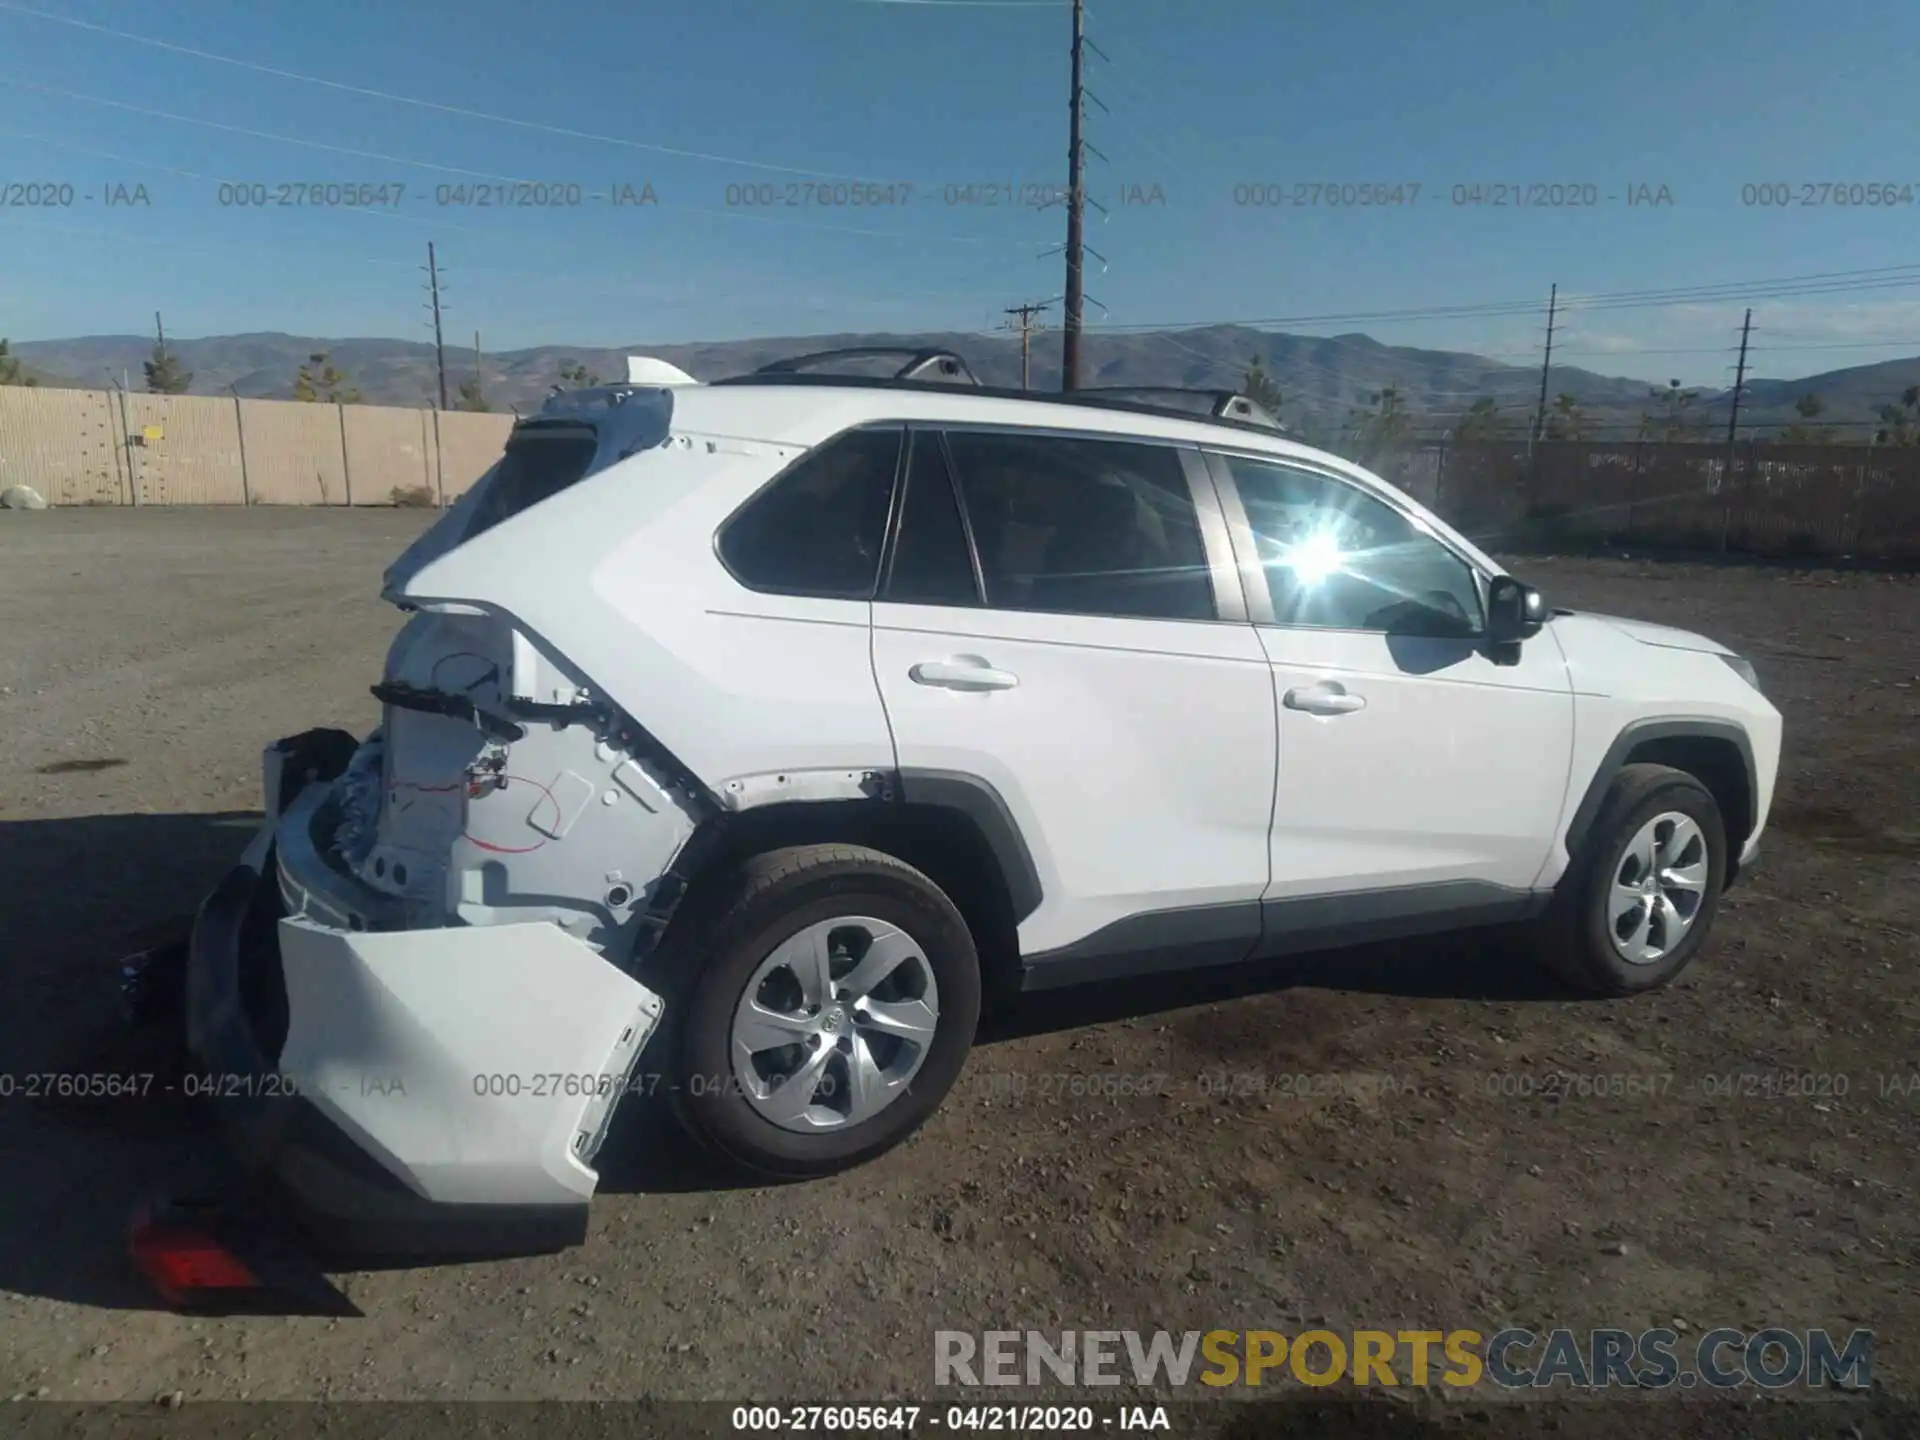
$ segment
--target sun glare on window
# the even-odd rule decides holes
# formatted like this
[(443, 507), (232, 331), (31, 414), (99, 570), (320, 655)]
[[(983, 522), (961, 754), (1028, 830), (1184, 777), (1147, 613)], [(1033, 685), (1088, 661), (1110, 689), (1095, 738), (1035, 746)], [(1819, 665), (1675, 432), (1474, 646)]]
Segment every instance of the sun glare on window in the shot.
[(1336, 536), (1328, 530), (1315, 532), (1285, 549), (1278, 562), (1290, 569), (1301, 584), (1309, 586), (1317, 585), (1342, 572), (1346, 557)]

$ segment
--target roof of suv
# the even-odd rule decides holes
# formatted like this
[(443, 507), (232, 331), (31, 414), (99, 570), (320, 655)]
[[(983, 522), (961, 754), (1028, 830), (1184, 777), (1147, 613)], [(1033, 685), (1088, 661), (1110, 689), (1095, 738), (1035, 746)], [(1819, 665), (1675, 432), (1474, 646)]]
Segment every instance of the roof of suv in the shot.
[(1261, 425), (1177, 414), (1153, 407), (1089, 397), (1057, 399), (1041, 394), (945, 384), (871, 380), (843, 377), (746, 377), (710, 385), (676, 387), (673, 392), (673, 429), (810, 447), (853, 425), (885, 421), (1012, 426), (1163, 439), (1314, 459), (1352, 473), (1351, 464), (1286, 438)]

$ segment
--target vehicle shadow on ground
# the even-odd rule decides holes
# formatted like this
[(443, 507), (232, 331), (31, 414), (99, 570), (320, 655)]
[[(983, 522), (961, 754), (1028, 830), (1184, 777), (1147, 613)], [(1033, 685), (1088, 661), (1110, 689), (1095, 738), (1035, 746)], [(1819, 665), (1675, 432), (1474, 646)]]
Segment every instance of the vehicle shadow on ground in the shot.
[[(8, 1204), (0, 1210), (0, 1290), (110, 1309), (163, 1309), (126, 1258), (128, 1224), (135, 1208), (196, 1173), (215, 1145), (206, 1120), (172, 1083), (169, 1066), (178, 1062), (161, 1038), (134, 1031), (119, 1017), (116, 963), (170, 924), (178, 925), (244, 849), (258, 814), (101, 815), (39, 821), (0, 821), (0, 1165), (5, 1165)], [(1400, 942), (1018, 997), (1011, 1010), (983, 1024), (977, 1039), (982, 1046), (1297, 987), (1498, 1000), (1562, 998), (1504, 944), (1457, 936), (1431, 942)], [(741, 1180), (686, 1137), (671, 1114), (663, 1082), (642, 1080), (641, 1092), (657, 1098), (623, 1105), (599, 1158), (603, 1193), (653, 1194), (722, 1190), (755, 1184)], [(51, 1094), (76, 1080), (92, 1086), (133, 1092), (92, 1097)], [(108, 1088), (90, 1077), (118, 1077)]]

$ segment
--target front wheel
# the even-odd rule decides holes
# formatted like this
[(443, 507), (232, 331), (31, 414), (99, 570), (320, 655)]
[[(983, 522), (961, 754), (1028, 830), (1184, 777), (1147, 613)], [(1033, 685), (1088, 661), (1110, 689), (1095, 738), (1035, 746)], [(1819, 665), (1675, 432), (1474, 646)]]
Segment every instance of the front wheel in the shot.
[(822, 1175), (863, 1163), (904, 1140), (932, 1114), (956, 1079), (970, 1049), (981, 1003), (979, 966), (969, 928), (946, 894), (920, 871), (885, 853), (848, 845), (815, 845), (769, 852), (746, 863), (731, 895), (700, 943), (701, 959), (685, 991), (674, 1070), (682, 1117), (700, 1140), (743, 1169), (782, 1178)]
[(1712, 794), (1691, 775), (1663, 765), (1637, 764), (1625, 766), (1614, 781), (1583, 846), (1560, 883), (1543, 929), (1545, 958), (1560, 977), (1587, 994), (1621, 997), (1666, 985), (1687, 967), (1704, 943), (1718, 905), (1726, 871), (1727, 845), (1722, 817)]

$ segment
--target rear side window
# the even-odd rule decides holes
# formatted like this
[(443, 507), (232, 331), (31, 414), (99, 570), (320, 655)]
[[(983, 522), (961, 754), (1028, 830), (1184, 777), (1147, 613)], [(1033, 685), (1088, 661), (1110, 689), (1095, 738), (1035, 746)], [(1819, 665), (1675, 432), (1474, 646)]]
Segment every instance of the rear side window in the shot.
[(511, 436), (502, 459), (486, 482), (465, 537), (470, 539), (578, 482), (586, 475), (599, 447), (594, 432), (571, 427), (557, 432), (523, 431)]
[(979, 606), (980, 596), (973, 561), (938, 432), (919, 431), (912, 433), (899, 525), (884, 598), (897, 603), (957, 606)]
[(864, 429), (847, 432), (818, 446), (734, 514), (719, 535), (718, 548), (723, 562), (741, 583), (757, 591), (871, 600), (874, 592), (903, 437), (900, 429)]
[(1207, 620), (1218, 618), (1199, 523), (1179, 455), (1172, 447), (1120, 441), (954, 431), (947, 436), (962, 497), (980, 559), (989, 608), (1148, 618)]

